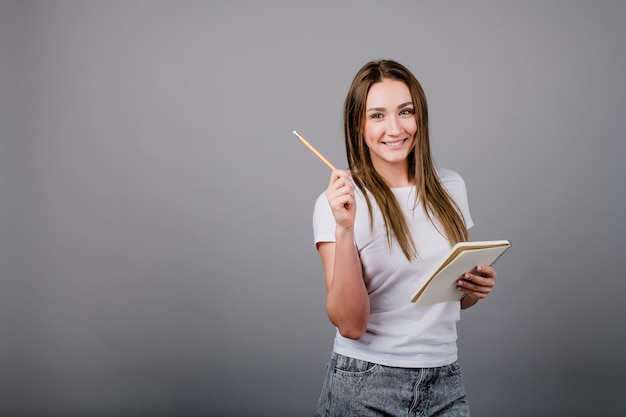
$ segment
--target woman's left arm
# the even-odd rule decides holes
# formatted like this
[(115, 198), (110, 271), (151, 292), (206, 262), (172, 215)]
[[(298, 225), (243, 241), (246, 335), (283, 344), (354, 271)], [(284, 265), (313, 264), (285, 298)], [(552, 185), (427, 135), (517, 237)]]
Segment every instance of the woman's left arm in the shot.
[(477, 265), (474, 269), (462, 275), (457, 281), (457, 289), (465, 293), (465, 295), (461, 301), (461, 308), (464, 309), (468, 308), (474, 305), (480, 300), (486, 298), (491, 292), (495, 284), (495, 280), (497, 275), (495, 269), (489, 265)]

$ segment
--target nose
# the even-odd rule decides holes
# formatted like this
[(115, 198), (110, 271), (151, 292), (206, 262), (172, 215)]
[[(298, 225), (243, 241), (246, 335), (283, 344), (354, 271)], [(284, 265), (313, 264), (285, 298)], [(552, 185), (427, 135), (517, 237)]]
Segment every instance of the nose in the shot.
[(393, 116), (395, 117), (389, 117), (388, 119), (389, 123), (387, 127), (387, 131), (388, 135), (393, 136), (395, 136), (401, 134), (402, 132), (401, 122), (398, 116)]

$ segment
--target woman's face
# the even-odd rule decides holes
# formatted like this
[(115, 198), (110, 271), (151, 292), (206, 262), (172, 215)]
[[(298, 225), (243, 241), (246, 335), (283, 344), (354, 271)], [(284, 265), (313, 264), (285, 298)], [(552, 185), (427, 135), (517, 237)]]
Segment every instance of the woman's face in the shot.
[(388, 79), (384, 79), (380, 82), (376, 83), (371, 86), (366, 99), (366, 108), (364, 130), (365, 142), (369, 148), (372, 162), (377, 170), (386, 166), (401, 164), (407, 164), (409, 154), (415, 145), (415, 135), (417, 131), (417, 124), (414, 113), (414, 106), (408, 86), (401, 81)]

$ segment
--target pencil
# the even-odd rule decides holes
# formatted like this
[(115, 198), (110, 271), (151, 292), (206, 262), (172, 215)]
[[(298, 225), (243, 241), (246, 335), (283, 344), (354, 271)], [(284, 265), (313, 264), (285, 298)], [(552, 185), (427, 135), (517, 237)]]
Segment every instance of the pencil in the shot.
[(331, 163), (318, 151), (303, 137), (300, 135), (294, 130), (293, 133), (295, 135), (300, 139), (302, 143), (306, 146), (317, 156), (332, 170), (336, 169), (334, 165)]

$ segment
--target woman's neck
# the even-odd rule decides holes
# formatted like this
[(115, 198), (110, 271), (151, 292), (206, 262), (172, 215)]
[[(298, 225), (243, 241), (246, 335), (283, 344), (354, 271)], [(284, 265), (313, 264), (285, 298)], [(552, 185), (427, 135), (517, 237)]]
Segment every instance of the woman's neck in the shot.
[(374, 168), (390, 188), (398, 188), (407, 187), (413, 185), (412, 179), (409, 179), (408, 172), (408, 160), (406, 164), (401, 164), (397, 163), (391, 164), (386, 163), (384, 164), (375, 164)]

